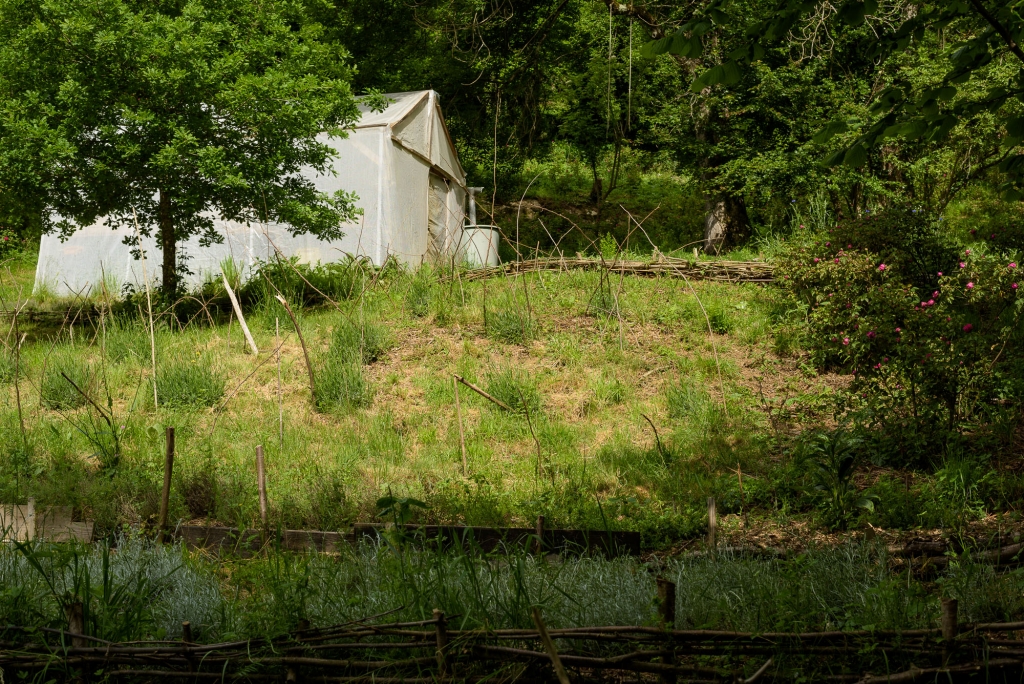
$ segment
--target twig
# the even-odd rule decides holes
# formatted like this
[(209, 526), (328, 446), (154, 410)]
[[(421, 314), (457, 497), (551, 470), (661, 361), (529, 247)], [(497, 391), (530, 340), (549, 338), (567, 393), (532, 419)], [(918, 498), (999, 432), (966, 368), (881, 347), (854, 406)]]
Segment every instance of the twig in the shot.
[(287, 301), (281, 294), (277, 294), (276, 298), (284, 307), (292, 322), (298, 336), (303, 353), (308, 373), (312, 400), (316, 403), (316, 392), (314, 374), (305, 342), (296, 318)]
[(258, 355), (258, 349), (255, 343), (244, 318), (240, 305), (225, 275), (222, 273), (222, 281), (231, 303), (235, 314), (238, 318), (245, 338), (254, 355)]
[(464, 434), (462, 419), (457, 377), (453, 377), (453, 384), (457, 414), (462, 461), (463, 471), (463, 476), (466, 477), (468, 470), (467, 458)]
[(512, 408), (503, 402), (494, 397), (482, 389), (464, 379), (463, 377), (456, 374), (454, 376), (456, 380), (469, 388), (481, 396), (485, 398), (509, 412), (515, 412)]
[(540, 612), (539, 607), (534, 606), (531, 611), (533, 620), (545, 648), (551, 660), (552, 665), (561, 684), (570, 684), (569, 678), (560, 658), (554, 643), (549, 634)]

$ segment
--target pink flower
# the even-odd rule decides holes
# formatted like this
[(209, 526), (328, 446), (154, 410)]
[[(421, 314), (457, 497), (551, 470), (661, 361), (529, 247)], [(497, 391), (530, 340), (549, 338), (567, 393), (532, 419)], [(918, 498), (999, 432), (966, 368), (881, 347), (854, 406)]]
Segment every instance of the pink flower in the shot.
[(970, 332), (973, 328), (972, 324), (968, 323), (963, 326), (962, 330), (965, 332)]
[(960, 268), (964, 268), (966, 267), (966, 263), (964, 262), (960, 262), (959, 265)]
[(848, 249), (852, 248), (852, 244), (848, 244), (847, 247)]
[(895, 330), (895, 331), (897, 334), (901, 333), (901, 328), (897, 327)]
[(879, 271), (883, 271), (886, 269), (886, 265), (883, 263), (884, 264), (880, 264), (878, 268)]
[(967, 289), (970, 290), (974, 288), (974, 283), (972, 282), (968, 282), (966, 286)]
[(813, 263), (819, 263), (820, 259), (817, 257), (815, 257), (813, 261), (815, 262)]
[(1008, 266), (1009, 268), (1014, 269), (1018, 266), (1017, 265), (1015, 262), (1011, 262)]
[(938, 292), (940, 291), (934, 291), (932, 297), (938, 297), (940, 293)]
[(934, 306), (935, 304), (935, 303), (934, 299), (930, 299), (927, 303), (928, 306)]
[(865, 335), (870, 339), (874, 339), (876, 336), (876, 331), (872, 330)]
[(800, 229), (803, 229), (804, 227), (804, 225), (802, 224), (799, 225)]
[(834, 262), (838, 264), (839, 262), (840, 264), (840, 259), (835, 257)]
[(843, 339), (843, 343), (844, 345), (848, 345), (850, 341), (848, 337), (844, 337)]
[(966, 249), (965, 252), (966, 255), (970, 255), (971, 251), (970, 249)]
[(1018, 289), (1018, 285), (1017, 283), (1013, 283), (1011, 286), (1011, 288), (1015, 290)]
[(943, 276), (943, 273), (942, 272), (938, 272), (938, 276), (941, 277)]
[(829, 247), (831, 244), (828, 240), (825, 244), (826, 247)]
[(877, 370), (881, 368), (881, 364), (879, 363), (877, 363), (874, 367), (875, 370)]

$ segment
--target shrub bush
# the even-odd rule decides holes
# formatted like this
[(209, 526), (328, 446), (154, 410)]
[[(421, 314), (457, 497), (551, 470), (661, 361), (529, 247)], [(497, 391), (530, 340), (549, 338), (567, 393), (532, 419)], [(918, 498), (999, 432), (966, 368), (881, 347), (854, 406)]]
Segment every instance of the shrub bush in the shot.
[[(919, 227), (898, 233), (907, 240), (905, 258), (892, 246), (890, 262), (879, 253), (830, 236), (796, 245), (779, 261), (778, 272), (782, 285), (800, 304), (806, 320), (805, 341), (819, 367), (853, 374), (846, 407), (862, 426), (873, 429), (876, 450), (884, 457), (900, 456), (901, 462), (924, 461), (962, 439), (970, 426), (974, 447), (984, 448), (986, 431), (998, 414), (1018, 405), (1024, 389), (1024, 356), (1021, 352), (1020, 322), (1024, 299), (1018, 287), (1020, 278), (1016, 254), (987, 254), (977, 249), (961, 249), (957, 261), (930, 274), (924, 272), (949, 256), (931, 232)], [(898, 226), (897, 219), (861, 219), (841, 234), (872, 236), (871, 245), (884, 252), (890, 247), (874, 233), (883, 231), (876, 226)]]
[(193, 358), (178, 356), (157, 369), (157, 391), (159, 402), (163, 405), (179, 407), (209, 407), (214, 405), (223, 397), (226, 381), (224, 377), (213, 371), (208, 363), (199, 356)]
[(67, 376), (82, 390), (88, 394), (92, 391), (93, 373), (89, 364), (80, 358), (72, 346), (60, 346), (55, 348), (46, 365), (46, 370), (40, 387), (42, 403), (48, 408), (55, 410), (71, 410), (82, 407), (87, 403), (87, 399), (62, 376)]

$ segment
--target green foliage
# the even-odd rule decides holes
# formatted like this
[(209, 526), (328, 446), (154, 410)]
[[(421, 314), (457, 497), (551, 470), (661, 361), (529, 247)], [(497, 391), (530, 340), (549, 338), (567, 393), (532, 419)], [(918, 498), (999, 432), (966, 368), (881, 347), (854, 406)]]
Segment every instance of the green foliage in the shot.
[(426, 503), (411, 497), (397, 497), (389, 493), (388, 496), (380, 498), (376, 503), (378, 518), (397, 524), (405, 524), (411, 521), (416, 515), (415, 509), (426, 509)]
[(858, 509), (874, 510), (874, 498), (859, 491), (852, 481), (856, 462), (856, 450), (859, 445), (858, 441), (842, 430), (832, 433), (817, 432), (807, 437), (801, 444), (801, 460), (811, 471), (813, 490), (818, 501), (818, 511), (824, 524), (831, 529), (846, 530)]
[(493, 339), (510, 344), (526, 345), (537, 336), (537, 324), (524, 295), (517, 292), (504, 291), (501, 295), (493, 298), (485, 304), (484, 315), (484, 326), (487, 336)]
[(540, 410), (542, 403), (541, 397), (534, 381), (522, 370), (511, 366), (502, 366), (487, 375), (485, 388), (488, 393), (511, 408), (515, 413), (525, 413), (529, 411), (531, 417), (535, 417)]
[(175, 356), (168, 362), (158, 366), (157, 377), (157, 393), (160, 404), (169, 406), (187, 408), (212, 407), (224, 396), (226, 379), (212, 368), (208, 360), (197, 354)]
[(404, 297), (406, 307), (414, 316), (422, 318), (429, 314), (433, 295), (433, 279), (429, 268), (421, 267), (410, 278)]
[[(72, 410), (86, 405), (87, 399), (81, 392), (91, 393), (95, 376), (92, 366), (82, 359), (80, 354), (73, 346), (61, 344), (55, 348), (49, 358), (40, 389), (42, 402), (48, 408), (60, 411)], [(66, 378), (70, 378), (83, 392), (78, 391)]]
[[(300, 262), (298, 256), (262, 263), (257, 273), (240, 288), (239, 295), (243, 302), (276, 304), (275, 297), (279, 292), (290, 301), (305, 306), (310, 306), (325, 303), (325, 297), (337, 301), (354, 299), (361, 295), (374, 276), (372, 263), (366, 258), (357, 258), (347, 255), (340, 260), (325, 264), (319, 263), (312, 265)], [(216, 282), (211, 285), (218, 292), (223, 288)]]

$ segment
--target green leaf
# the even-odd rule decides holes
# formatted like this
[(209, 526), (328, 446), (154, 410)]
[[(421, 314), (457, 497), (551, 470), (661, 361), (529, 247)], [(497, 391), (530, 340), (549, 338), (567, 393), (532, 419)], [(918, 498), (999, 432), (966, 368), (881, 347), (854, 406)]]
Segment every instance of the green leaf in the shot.
[(674, 40), (677, 35), (682, 35), (677, 33), (662, 38), (656, 41), (652, 41), (644, 44), (641, 48), (640, 53), (642, 57), (649, 59), (667, 53)]
[(826, 143), (837, 135), (844, 133), (850, 130), (849, 124), (845, 121), (833, 121), (828, 123), (819, 131), (812, 138), (815, 143), (822, 144)]
[(840, 21), (854, 27), (858, 26), (864, 22), (866, 9), (864, 3), (857, 0), (850, 0), (840, 8), (838, 14)]
[(866, 164), (868, 151), (866, 147), (862, 144), (858, 143), (849, 149), (846, 153), (843, 159), (843, 164), (854, 168), (858, 168)]

